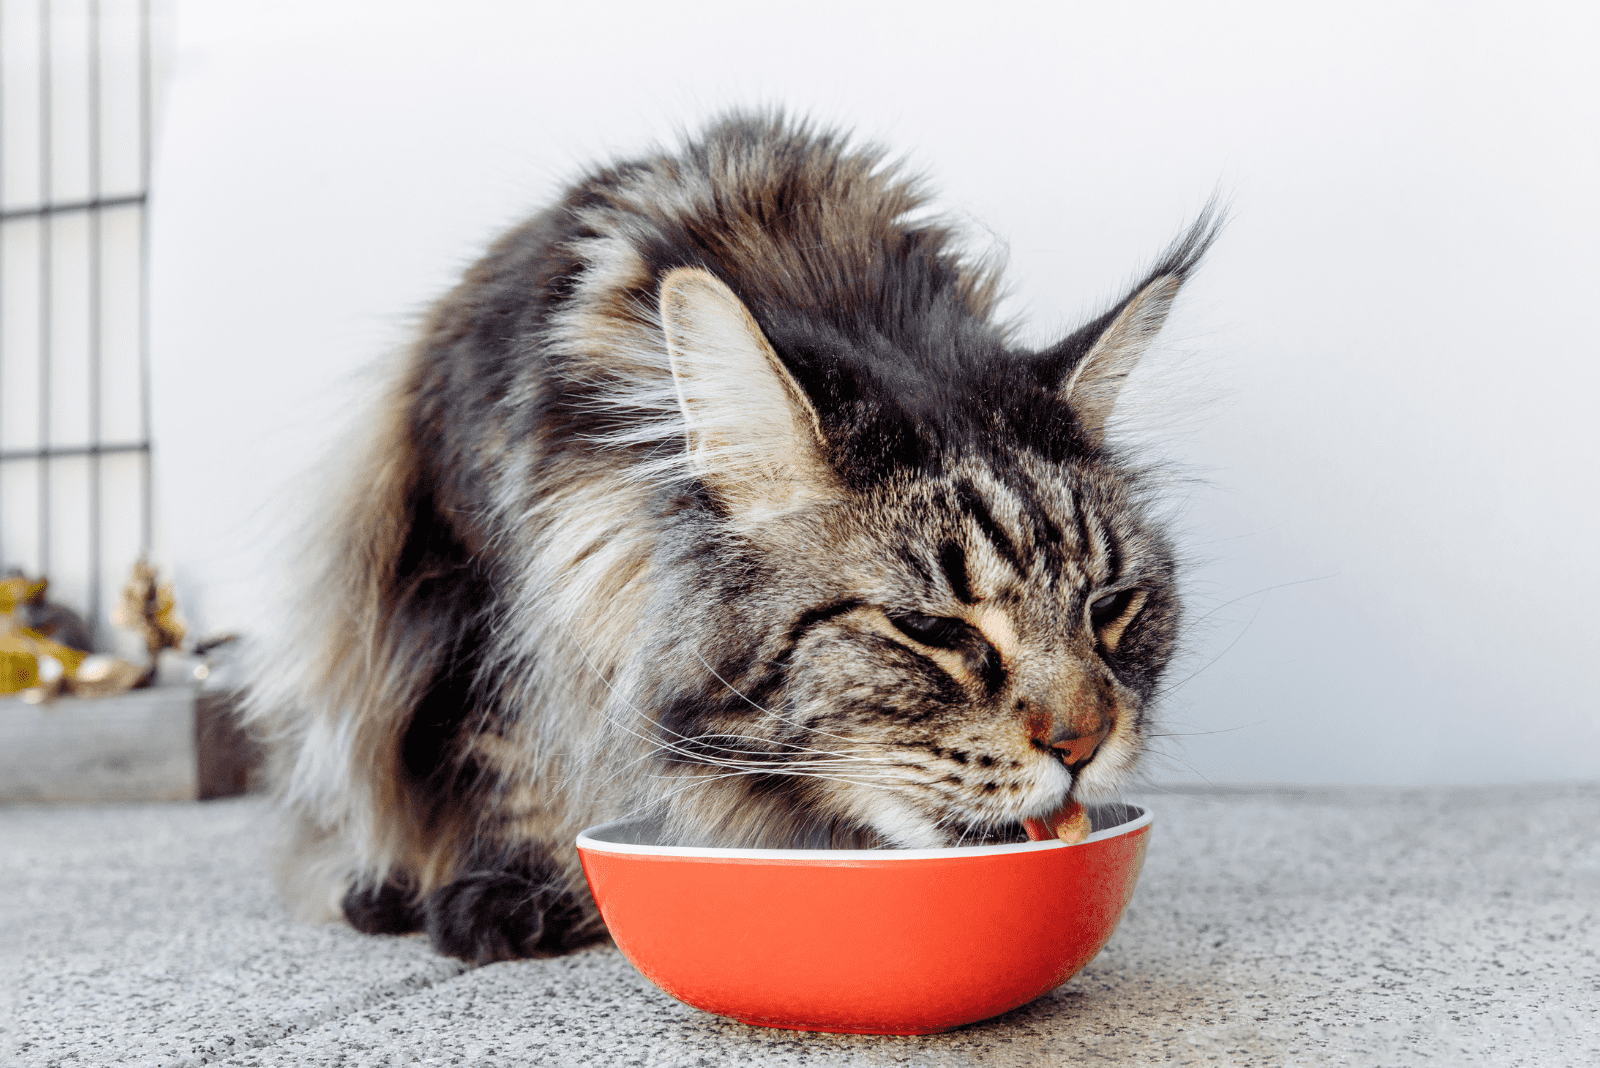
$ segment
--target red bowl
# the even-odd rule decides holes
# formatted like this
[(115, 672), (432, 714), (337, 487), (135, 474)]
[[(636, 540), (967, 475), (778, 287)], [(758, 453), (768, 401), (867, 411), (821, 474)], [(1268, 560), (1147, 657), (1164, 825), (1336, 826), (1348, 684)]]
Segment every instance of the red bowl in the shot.
[(603, 918), (624, 956), (666, 993), (696, 1008), (751, 1024), (815, 1031), (896, 1034), (931, 1034), (1001, 1014), (1052, 990), (1081, 970), (1108, 941), (1131, 898), (1145, 855), (1152, 816), (1134, 805), (1088, 805), (1093, 834), (1081, 844), (1050, 842), (928, 850), (769, 850), (656, 846), (654, 827), (648, 820), (619, 820), (591, 828), (576, 838), (582, 864)]

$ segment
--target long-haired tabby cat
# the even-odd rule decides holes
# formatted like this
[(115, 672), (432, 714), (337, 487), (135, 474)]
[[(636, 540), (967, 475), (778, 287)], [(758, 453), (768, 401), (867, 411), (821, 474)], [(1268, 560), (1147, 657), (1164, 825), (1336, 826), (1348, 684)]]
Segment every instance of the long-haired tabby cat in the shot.
[(561, 950), (603, 934), (571, 843), (583, 826), (634, 811), (658, 814), (665, 841), (757, 847), (933, 847), (1020, 837), (1019, 824), (1122, 782), (1140, 755), (1150, 699), (1172, 650), (1178, 611), (1170, 546), (1150, 514), (1148, 486), (1104, 438), (1114, 398), (1216, 231), (1209, 210), (1122, 300), (1060, 342), (1037, 351), (1017, 346), (994, 319), (997, 279), (921, 213), (923, 194), (877, 152), (781, 118), (732, 116), (677, 152), (613, 164), (578, 181), (558, 203), (502, 238), (431, 313), (394, 386), (305, 584), (294, 629), (260, 658), (252, 715), (272, 738), (283, 802), (295, 826), (287, 881), (298, 900), (375, 933), (426, 929), (439, 950), (479, 962)]

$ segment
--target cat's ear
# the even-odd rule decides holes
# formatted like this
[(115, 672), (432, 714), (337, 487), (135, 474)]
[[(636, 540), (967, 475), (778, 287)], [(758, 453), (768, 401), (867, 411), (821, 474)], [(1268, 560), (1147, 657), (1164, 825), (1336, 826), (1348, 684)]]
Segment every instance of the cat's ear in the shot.
[(686, 427), (688, 459), (693, 471), (737, 517), (750, 518), (780, 512), (828, 494), (832, 480), (822, 454), (824, 441), (817, 413), (775, 352), (746, 307), (724, 283), (702, 268), (675, 268), (661, 279), (659, 301), (661, 318), (677, 396)]
[(1177, 238), (1141, 283), (1111, 310), (1043, 354), (1049, 374), (1058, 375), (1057, 396), (1071, 407), (1081, 433), (1095, 446), (1103, 444), (1107, 422), (1126, 378), (1160, 332), (1180, 288), (1200, 262), (1224, 226), (1227, 212), (1219, 194), (1214, 194), (1191, 225)]
[(1057, 393), (1071, 407), (1081, 431), (1097, 446), (1103, 442), (1106, 425), (1124, 381), (1161, 330), (1183, 280), (1178, 274), (1165, 274), (1147, 282), (1106, 317), (1065, 341), (1060, 349), (1087, 350), (1071, 366)]

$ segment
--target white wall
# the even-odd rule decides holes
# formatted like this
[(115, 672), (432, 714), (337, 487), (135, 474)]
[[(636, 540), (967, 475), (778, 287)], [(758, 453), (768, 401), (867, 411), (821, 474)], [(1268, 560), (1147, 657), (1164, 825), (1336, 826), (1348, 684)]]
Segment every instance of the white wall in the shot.
[(1011, 3), (980, 19), (972, 5), (617, 3), (591, 6), (492, 2), (189, 0), (178, 5), (178, 54), (158, 161), (153, 235), (155, 411), (163, 545), (197, 624), (219, 630), (244, 621), (274, 524), (316, 476), (303, 476), (374, 379), (360, 370), (403, 345), (409, 323), (499, 229), (540, 205), (590, 158), (635, 149), (732, 102), (777, 102), (883, 139), (929, 172), (946, 203), (1010, 247), (1015, 308), (1041, 340), (1097, 308), (1162, 247), (1218, 183), (1234, 197), (1235, 217), (1137, 389), (1131, 419), (1199, 481), (1179, 487), (1192, 570), (1193, 648), (1165, 714), (1174, 739), (1154, 777), (1246, 781), (1433, 783), (1600, 777), (1600, 722), (1588, 668), (1596, 658), (1595, 300), (1600, 91), (1592, 51), (1600, 16), (1587, 4)]

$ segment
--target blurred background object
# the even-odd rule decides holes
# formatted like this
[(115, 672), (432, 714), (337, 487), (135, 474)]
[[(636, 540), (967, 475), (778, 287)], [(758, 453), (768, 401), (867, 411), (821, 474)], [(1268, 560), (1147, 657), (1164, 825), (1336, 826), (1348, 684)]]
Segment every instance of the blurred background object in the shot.
[[(142, 637), (149, 657), (145, 665), (83, 648), (88, 632), (76, 615), (44, 600), (49, 581), (14, 574), (0, 581), (0, 696), (0, 723), (0, 802), (198, 800), (234, 796), (260, 787), (261, 750), (237, 724), (238, 683), (230, 661), (236, 637), (224, 634), (183, 648), (184, 632), (170, 584), (160, 582), (158, 572), (143, 560), (136, 562), (113, 621)], [(76, 648), (58, 637), (81, 642)]]
[(48, 579), (30, 580), (15, 568), (0, 583), (0, 612), (9, 611), (15, 624), (36, 634), (85, 653), (93, 651), (94, 643), (90, 628), (75, 611), (47, 599)]
[(160, 654), (167, 649), (179, 650), (187, 629), (178, 617), (172, 583), (159, 583), (157, 570), (144, 558), (134, 563), (132, 575), (123, 589), (122, 600), (112, 614), (113, 622), (138, 634), (142, 640), (149, 660), (149, 667), (142, 681), (147, 684), (156, 678)]

